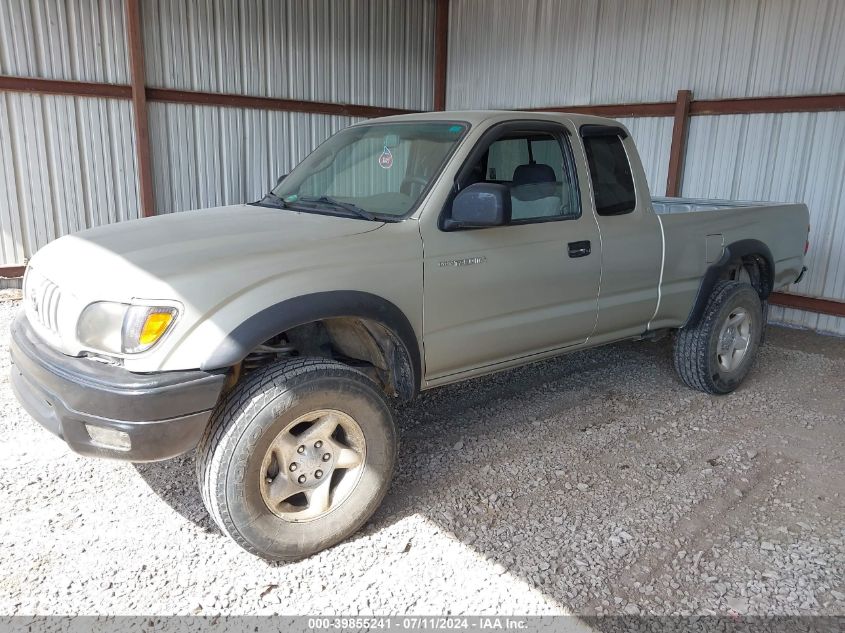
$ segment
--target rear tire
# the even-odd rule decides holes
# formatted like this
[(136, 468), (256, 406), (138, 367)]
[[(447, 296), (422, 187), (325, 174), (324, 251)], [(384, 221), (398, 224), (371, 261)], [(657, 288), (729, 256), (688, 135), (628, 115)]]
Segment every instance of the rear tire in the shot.
[(677, 334), (674, 350), (674, 362), (677, 373), (687, 386), (711, 394), (727, 394), (736, 389), (749, 372), (760, 345), (765, 324), (760, 297), (750, 284), (733, 281), (717, 282), (698, 323), (681, 329)]
[(359, 529), (380, 505), (392, 477), (397, 449), (396, 433), (391, 413), (381, 389), (364, 374), (340, 362), (318, 358), (297, 358), (266, 367), (247, 377), (221, 400), (198, 447), (197, 474), (204, 503), (219, 528), (246, 550), (268, 560), (286, 561), (304, 558), (343, 540)]

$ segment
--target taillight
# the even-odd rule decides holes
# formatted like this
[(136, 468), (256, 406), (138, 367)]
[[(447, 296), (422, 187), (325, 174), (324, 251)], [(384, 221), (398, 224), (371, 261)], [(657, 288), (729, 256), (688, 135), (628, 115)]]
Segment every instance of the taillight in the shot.
[(809, 241), (810, 227), (808, 224), (807, 233), (807, 238), (805, 242), (804, 255), (808, 254), (809, 246)]

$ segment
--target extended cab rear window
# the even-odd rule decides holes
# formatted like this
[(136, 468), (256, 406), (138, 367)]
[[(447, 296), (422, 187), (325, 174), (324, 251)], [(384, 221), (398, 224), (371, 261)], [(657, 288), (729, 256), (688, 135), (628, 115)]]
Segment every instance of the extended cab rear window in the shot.
[(616, 135), (585, 136), (583, 140), (591, 177), (597, 213), (602, 216), (622, 215), (633, 211), (636, 205), (635, 189), (630, 164), (621, 138)]

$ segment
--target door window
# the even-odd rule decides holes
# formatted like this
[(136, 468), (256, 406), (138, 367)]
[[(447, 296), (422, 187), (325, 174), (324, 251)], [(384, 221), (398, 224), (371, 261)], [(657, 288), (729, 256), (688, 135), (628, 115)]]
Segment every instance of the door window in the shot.
[(517, 224), (558, 219), (572, 219), (580, 217), (580, 207), (568, 145), (550, 132), (510, 132), (492, 142), (486, 151), (469, 171), (469, 179), (464, 186), (478, 182), (488, 182), (508, 185), (510, 189), (512, 210), (511, 224)]

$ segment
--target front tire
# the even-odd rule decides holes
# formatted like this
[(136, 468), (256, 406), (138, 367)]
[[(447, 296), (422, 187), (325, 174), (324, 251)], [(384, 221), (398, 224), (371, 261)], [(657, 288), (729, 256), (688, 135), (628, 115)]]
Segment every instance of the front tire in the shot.
[(687, 386), (711, 394), (727, 394), (736, 389), (749, 372), (760, 345), (765, 324), (760, 296), (750, 284), (733, 281), (723, 281), (716, 284), (700, 319), (696, 324), (681, 329), (677, 334), (674, 351), (674, 360), (677, 373)]
[(398, 447), (393, 419), (383, 393), (373, 381), (359, 371), (335, 361), (317, 358), (298, 358), (272, 365), (251, 375), (229, 392), (217, 407), (198, 448), (197, 475), (205, 506), (220, 529), (246, 550), (267, 560), (294, 560), (306, 557), (342, 541), (359, 529), (380, 505), (392, 477)]

